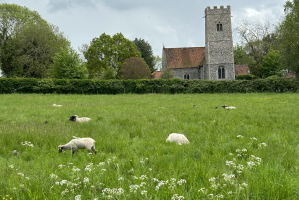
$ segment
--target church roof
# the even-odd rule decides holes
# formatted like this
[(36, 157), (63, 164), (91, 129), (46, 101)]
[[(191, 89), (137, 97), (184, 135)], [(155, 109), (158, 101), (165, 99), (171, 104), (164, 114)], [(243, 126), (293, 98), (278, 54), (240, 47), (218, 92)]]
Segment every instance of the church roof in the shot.
[(235, 76), (239, 75), (250, 74), (250, 73), (249, 69), (247, 65), (235, 65)]
[(202, 66), (205, 62), (205, 47), (187, 47), (185, 48), (164, 48), (165, 56), (166, 58), (167, 68), (188, 68)]

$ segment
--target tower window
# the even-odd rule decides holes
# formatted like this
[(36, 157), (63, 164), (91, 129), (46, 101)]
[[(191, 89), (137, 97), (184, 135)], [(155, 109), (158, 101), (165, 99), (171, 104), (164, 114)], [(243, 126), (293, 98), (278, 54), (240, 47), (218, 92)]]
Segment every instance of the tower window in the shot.
[(217, 25), (217, 31), (223, 31), (222, 24), (219, 22)]
[(218, 79), (225, 79), (225, 71), (224, 67), (219, 67), (218, 70)]

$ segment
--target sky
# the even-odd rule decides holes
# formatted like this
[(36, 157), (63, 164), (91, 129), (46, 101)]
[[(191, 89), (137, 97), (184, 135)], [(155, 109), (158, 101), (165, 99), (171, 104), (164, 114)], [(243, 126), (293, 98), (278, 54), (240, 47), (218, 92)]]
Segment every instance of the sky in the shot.
[[(204, 11), (207, 6), (213, 7), (217, 7), (230, 5), (232, 14), (232, 29), (236, 28), (243, 19), (252, 23), (259, 21), (263, 22), (267, 21), (271, 24), (277, 24), (282, 18), (284, 14), (283, 6), (287, 0), (251, 0), (211, 0), (207, 1), (197, 0), (131, 0), (25, 0), (0, 0), (0, 3), (11, 3), (24, 6), (39, 13), (43, 19), (54, 25), (58, 26), (59, 30), (68, 38), (75, 51), (84, 44), (89, 44), (92, 40), (104, 33), (112, 36), (117, 33), (122, 33), (126, 39), (133, 40), (136, 38), (145, 40), (151, 45), (154, 55), (162, 57), (162, 52), (163, 44), (166, 48), (187, 47), (205, 47), (205, 35), (204, 30), (205, 26)], [(233, 39), (235, 44), (239, 41), (234, 33)]]

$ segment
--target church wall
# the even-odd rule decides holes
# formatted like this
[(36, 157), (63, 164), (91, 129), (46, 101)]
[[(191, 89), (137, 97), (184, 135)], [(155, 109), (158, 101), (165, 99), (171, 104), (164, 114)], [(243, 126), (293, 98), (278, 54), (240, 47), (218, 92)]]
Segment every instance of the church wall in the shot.
[(189, 80), (198, 79), (200, 79), (200, 72), (199, 67), (196, 67), (192, 68), (177, 68), (171, 69), (173, 73), (174, 77), (175, 78), (180, 79), (184, 79), (184, 75), (187, 74), (189, 75)]

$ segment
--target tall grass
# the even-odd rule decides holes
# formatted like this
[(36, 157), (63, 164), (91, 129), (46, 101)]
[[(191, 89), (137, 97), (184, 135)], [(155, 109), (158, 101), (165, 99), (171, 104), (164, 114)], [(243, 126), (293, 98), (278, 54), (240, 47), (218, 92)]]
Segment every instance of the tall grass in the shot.
[[(56, 95), (22, 94), (0, 95), (0, 180), (0, 197), (4, 199), (174, 199), (299, 199), (299, 134), (299, 95), (293, 93), (275, 94), (264, 94), (202, 94), (180, 95), (160, 95), (154, 94), (140, 95)], [(58, 154), (58, 145), (68, 143), (74, 137), (91, 137), (96, 140), (97, 155), (81, 150), (73, 156), (70, 151)], [(184, 133), (190, 141), (190, 145), (182, 145), (164, 142), (170, 133)], [(73, 123), (68, 120), (74, 113), (81, 117), (91, 117), (92, 121), (85, 123)], [(220, 107), (224, 104), (237, 107), (237, 109), (228, 111)], [(64, 105), (61, 107), (52, 107), (54, 103)], [(17, 150), (20, 154), (14, 157), (13, 150)], [(32, 143), (33, 147), (27, 144)]]

